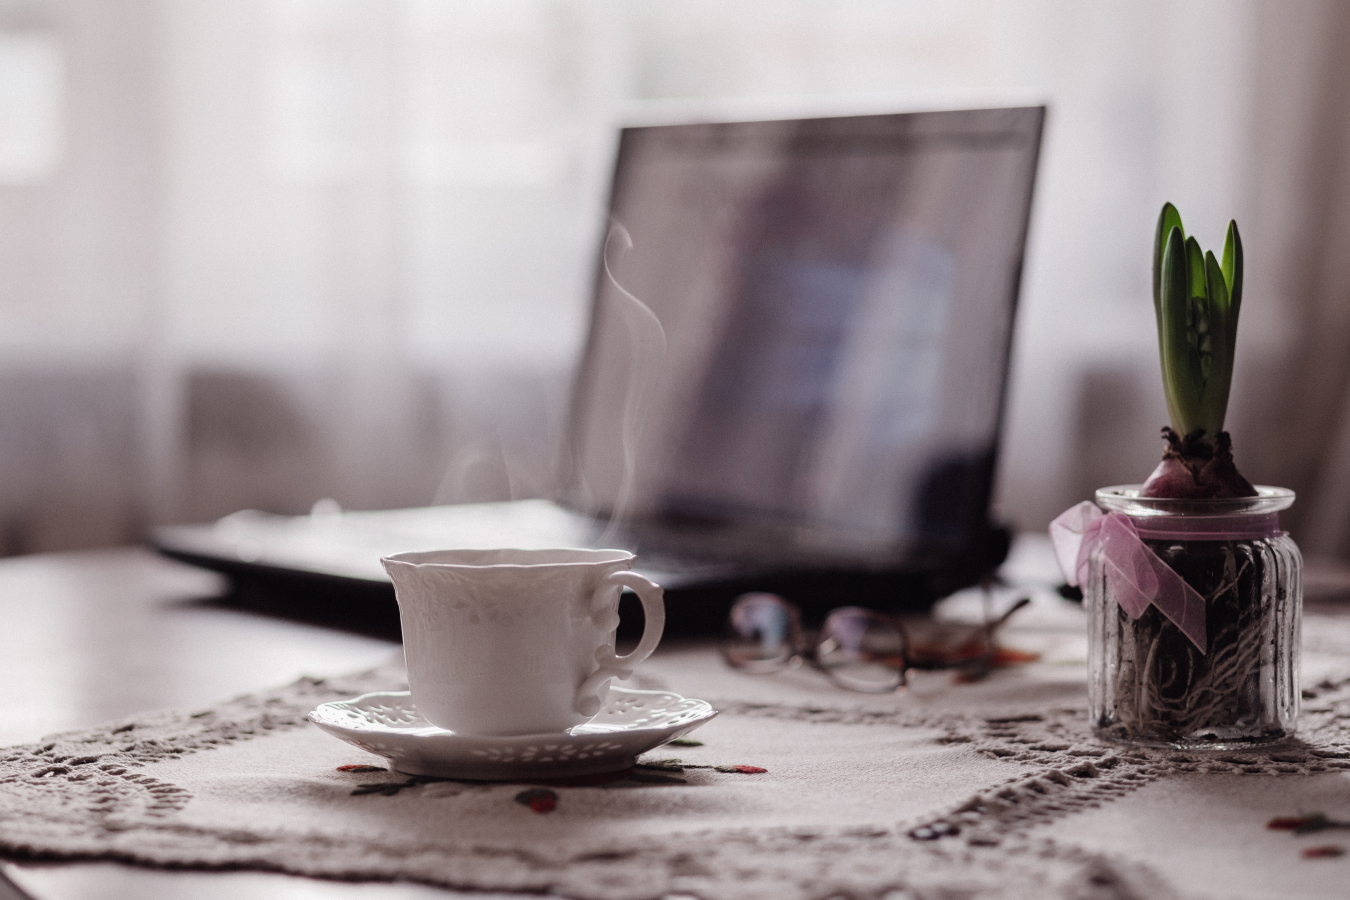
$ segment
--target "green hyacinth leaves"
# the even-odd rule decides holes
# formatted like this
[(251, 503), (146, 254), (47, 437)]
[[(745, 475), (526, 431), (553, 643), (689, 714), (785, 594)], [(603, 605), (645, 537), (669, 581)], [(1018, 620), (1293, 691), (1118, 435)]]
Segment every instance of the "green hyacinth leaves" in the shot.
[(1229, 292), (1228, 313), (1229, 358), (1232, 359), (1236, 340), (1238, 316), (1240, 308), (1243, 283), (1243, 255), (1240, 234), (1235, 221), (1230, 221), (1226, 236), (1221, 268)]
[(1155, 233), (1153, 253), (1153, 295), (1155, 311), (1159, 326), (1159, 334), (1161, 339), (1161, 292), (1162, 262), (1164, 246), (1173, 228), (1181, 230), (1183, 241), (1185, 236), (1180, 215), (1170, 202), (1164, 204)]
[(1198, 354), (1194, 353), (1187, 340), (1190, 317), (1189, 300), (1190, 284), (1185, 243), (1180, 227), (1173, 227), (1164, 243), (1161, 265), (1159, 336), (1163, 383), (1171, 425), (1181, 436), (1189, 433), (1182, 423), (1191, 421), (1191, 412), (1199, 406), (1191, 388), (1201, 381)]
[(1201, 338), (1202, 366), (1207, 359), (1206, 378), (1202, 399), (1203, 409), (1203, 422), (1208, 434), (1214, 436), (1222, 431), (1230, 392), (1232, 368), (1232, 347), (1230, 323), (1230, 303), (1227, 283), (1213, 252), (1205, 252), (1205, 274), (1208, 297), (1209, 334)]
[(1210, 252), (1204, 252), (1194, 237), (1186, 238), (1177, 210), (1170, 203), (1163, 206), (1155, 238), (1154, 295), (1164, 387), (1172, 428), (1181, 436), (1197, 435), (1212, 442), (1222, 430), (1229, 396), (1242, 284), (1242, 245), (1235, 221), (1229, 224), (1222, 263)]

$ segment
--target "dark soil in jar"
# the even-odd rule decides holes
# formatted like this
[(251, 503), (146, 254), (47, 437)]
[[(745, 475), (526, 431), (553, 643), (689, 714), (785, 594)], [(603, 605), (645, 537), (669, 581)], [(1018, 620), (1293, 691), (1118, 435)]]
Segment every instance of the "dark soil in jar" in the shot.
[(1207, 652), (1203, 654), (1179, 628), (1152, 605), (1135, 621), (1113, 602), (1119, 638), (1119, 661), (1116, 672), (1114, 721), (1098, 723), (1103, 737), (1176, 743), (1235, 741), (1265, 742), (1283, 737), (1278, 728), (1272, 690), (1263, 690), (1262, 679), (1272, 677), (1270, 662), (1278, 630), (1276, 619), (1280, 597), (1264, 590), (1267, 584), (1279, 585), (1281, 580), (1265, 569), (1274, 562), (1251, 541), (1193, 541), (1147, 540), (1143, 542), (1206, 600)]

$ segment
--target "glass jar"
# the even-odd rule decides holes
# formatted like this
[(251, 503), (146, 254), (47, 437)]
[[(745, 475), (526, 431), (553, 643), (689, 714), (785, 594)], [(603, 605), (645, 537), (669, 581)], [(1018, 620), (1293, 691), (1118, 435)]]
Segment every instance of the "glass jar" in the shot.
[(1111, 577), (1109, 553), (1100, 542), (1091, 552), (1083, 599), (1089, 614), (1088, 676), (1090, 720), (1100, 738), (1187, 749), (1231, 749), (1278, 742), (1293, 736), (1300, 704), (1299, 663), (1303, 560), (1294, 541), (1279, 529), (1277, 513), (1293, 504), (1293, 491), (1259, 486), (1257, 498), (1190, 500), (1142, 498), (1137, 485), (1104, 488), (1096, 492), (1096, 505), (1107, 514), (1123, 514), (1143, 545), (1204, 599), (1204, 647), (1151, 603), (1134, 619), (1121, 604), (1119, 576)]

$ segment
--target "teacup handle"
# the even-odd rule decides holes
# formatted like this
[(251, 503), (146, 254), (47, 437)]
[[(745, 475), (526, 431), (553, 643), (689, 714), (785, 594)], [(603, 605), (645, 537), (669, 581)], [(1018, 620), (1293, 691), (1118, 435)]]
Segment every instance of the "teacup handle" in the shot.
[(627, 678), (635, 666), (647, 658), (660, 642), (664, 628), (665, 614), (662, 588), (640, 574), (626, 569), (609, 573), (600, 582), (592, 596), (590, 612), (592, 620), (599, 627), (609, 629), (617, 628), (619, 618), (612, 610), (612, 591), (628, 587), (638, 595), (644, 610), (644, 632), (636, 648), (627, 655), (619, 656), (608, 646), (599, 647), (594, 655), (599, 668), (582, 683), (575, 696), (574, 708), (577, 713), (588, 717), (596, 715), (602, 706), (599, 691), (609, 678)]

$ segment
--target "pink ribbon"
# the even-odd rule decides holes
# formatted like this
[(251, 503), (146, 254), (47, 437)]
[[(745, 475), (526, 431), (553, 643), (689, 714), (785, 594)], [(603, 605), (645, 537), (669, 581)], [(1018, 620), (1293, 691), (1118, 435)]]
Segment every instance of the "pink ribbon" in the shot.
[(1098, 547), (1102, 548), (1105, 574), (1110, 591), (1131, 619), (1138, 619), (1151, 603), (1183, 632), (1202, 653), (1207, 653), (1206, 608), (1204, 599), (1171, 568), (1145, 545), (1141, 537), (1201, 540), (1218, 540), (1268, 536), (1278, 530), (1278, 523), (1273, 529), (1260, 531), (1269, 525), (1265, 516), (1242, 517), (1237, 526), (1224, 522), (1229, 531), (1203, 531), (1193, 526), (1168, 523), (1166, 528), (1137, 527), (1132, 518), (1119, 512), (1104, 513), (1093, 503), (1085, 501), (1064, 512), (1051, 523), (1049, 530), (1056, 557), (1068, 583), (1077, 586), (1088, 582), (1090, 557)]

